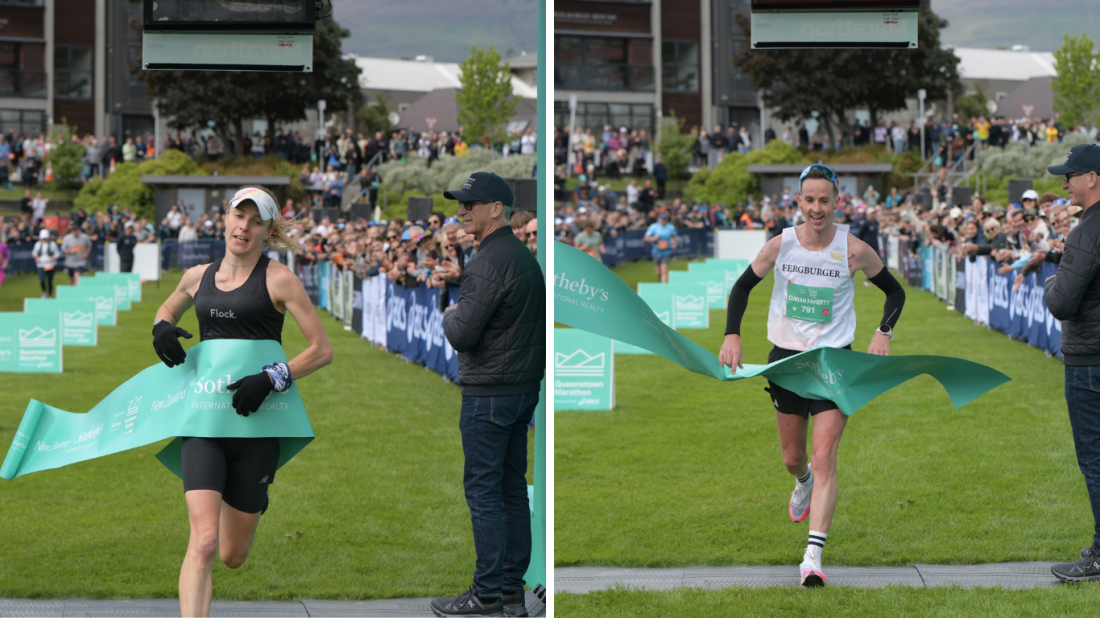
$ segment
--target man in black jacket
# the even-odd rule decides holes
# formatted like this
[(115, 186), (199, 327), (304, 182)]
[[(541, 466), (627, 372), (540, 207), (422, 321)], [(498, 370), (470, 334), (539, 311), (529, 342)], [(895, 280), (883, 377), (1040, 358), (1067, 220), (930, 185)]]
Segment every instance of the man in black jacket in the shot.
[(464, 487), (472, 521), (477, 560), (472, 588), (457, 597), (433, 600), (432, 608), (435, 615), (526, 615), (523, 578), (530, 561), (532, 541), (526, 479), (527, 427), (538, 402), (545, 365), (545, 280), (537, 260), (508, 225), (514, 200), (513, 191), (499, 175), (480, 171), (469, 178), (461, 190), (444, 192), (445, 198), (460, 201), (458, 216), (464, 220), (466, 232), (481, 242), (477, 253), (467, 262), (462, 273), (459, 303), (448, 307), (443, 318), (444, 335), (459, 355), (459, 377), (463, 398), (459, 421), (464, 453)]
[(1100, 376), (1100, 206), (1100, 145), (1085, 144), (1073, 147), (1064, 164), (1047, 167), (1050, 174), (1066, 176), (1061, 187), (1067, 192), (1071, 204), (1084, 209), (1079, 224), (1067, 237), (1057, 273), (1045, 281), (1045, 296), (1050, 314), (1062, 322), (1061, 350), (1065, 367), (1065, 392), (1079, 467), (1084, 475), (1094, 518), (1094, 537), (1091, 545), (1082, 551), (1077, 561), (1052, 565), (1051, 572), (1062, 581), (1076, 582), (1100, 580), (1100, 394), (1090, 388)]

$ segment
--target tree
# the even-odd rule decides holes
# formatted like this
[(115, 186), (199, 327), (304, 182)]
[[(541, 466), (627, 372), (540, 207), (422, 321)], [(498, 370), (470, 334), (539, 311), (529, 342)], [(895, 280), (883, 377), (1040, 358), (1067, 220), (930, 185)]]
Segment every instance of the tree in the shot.
[(685, 175), (686, 169), (692, 158), (692, 150), (694, 139), (690, 134), (683, 133), (682, 129), (685, 119), (677, 118), (673, 110), (671, 115), (660, 119), (659, 139), (656, 144), (657, 150), (670, 173), (674, 177), (681, 177)]
[(1054, 111), (1060, 114), (1062, 122), (1071, 127), (1087, 124), (1096, 125), (1100, 120), (1095, 112), (1100, 106), (1100, 54), (1093, 52), (1093, 43), (1086, 33), (1077, 38), (1066, 34), (1063, 45), (1054, 53), (1056, 76), (1052, 79), (1051, 86), (1054, 96)]
[(454, 96), (459, 108), (458, 123), (464, 127), (465, 136), (470, 143), (484, 142), (491, 145), (507, 138), (501, 127), (513, 116), (517, 99), (513, 94), (509, 63), (501, 64), (500, 54), (491, 46), (486, 50), (473, 46), (469, 57), (460, 65), (461, 73), (459, 77), (462, 88)]
[[(926, 89), (928, 100), (943, 100), (962, 90), (957, 68), (959, 60), (950, 49), (941, 49), (938, 32), (948, 24), (929, 9), (921, 9), (918, 20), (918, 47), (914, 49), (796, 49), (754, 50), (747, 46), (733, 61), (735, 67), (750, 77), (755, 89), (764, 91), (764, 103), (776, 110), (776, 115), (785, 122), (810, 118), (815, 110), (834, 144), (836, 137), (833, 130), (834, 119), (842, 119), (847, 110), (862, 108), (870, 111), (872, 124), (876, 124), (880, 113), (906, 108), (906, 98), (914, 97), (919, 89)], [(738, 21), (747, 35), (751, 30), (751, 20), (739, 14)]]
[(389, 115), (390, 111), (388, 107), (386, 98), (380, 93), (376, 95), (376, 103), (373, 105), (365, 105), (360, 107), (356, 115), (359, 131), (371, 135), (377, 132), (388, 134), (392, 131), (393, 125), (389, 119)]
[(231, 138), (235, 139), (238, 153), (243, 155), (244, 121), (257, 118), (267, 119), (269, 134), (273, 135), (277, 124), (305, 120), (307, 108), (314, 107), (319, 99), (326, 99), (328, 111), (333, 113), (357, 108), (363, 100), (358, 82), (359, 70), (353, 60), (342, 58), (341, 39), (350, 36), (350, 31), (341, 28), (331, 17), (318, 21), (313, 38), (313, 73), (217, 71), (142, 71), (140, 57), (130, 68), (132, 74), (147, 85), (147, 96), (156, 100), (159, 114), (171, 118), (169, 126), (178, 131), (200, 131), (210, 128), (228, 145)]

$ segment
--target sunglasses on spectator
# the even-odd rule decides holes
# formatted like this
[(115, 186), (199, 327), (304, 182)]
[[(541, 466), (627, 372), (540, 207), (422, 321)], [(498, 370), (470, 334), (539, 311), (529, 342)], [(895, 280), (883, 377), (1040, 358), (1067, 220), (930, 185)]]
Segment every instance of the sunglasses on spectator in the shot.
[(537, 229), (536, 231), (532, 231), (527, 233), (529, 237), (537, 237), (538, 234)]

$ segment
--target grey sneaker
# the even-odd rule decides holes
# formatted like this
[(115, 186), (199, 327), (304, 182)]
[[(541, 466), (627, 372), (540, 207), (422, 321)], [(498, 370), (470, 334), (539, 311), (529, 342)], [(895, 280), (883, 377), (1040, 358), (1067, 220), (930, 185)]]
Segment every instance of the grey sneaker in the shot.
[(525, 594), (523, 590), (516, 592), (510, 592), (506, 591), (502, 592), (502, 597), (504, 616), (511, 616), (524, 617), (528, 616)]
[(795, 489), (791, 494), (789, 505), (789, 513), (793, 522), (800, 522), (805, 520), (809, 513), (813, 484), (812, 469), (809, 482), (804, 487), (796, 481), (796, 485)]
[(1051, 567), (1051, 573), (1061, 581), (1075, 583), (1100, 580), (1100, 556), (1091, 546), (1082, 550), (1078, 561), (1066, 563), (1057, 563)]

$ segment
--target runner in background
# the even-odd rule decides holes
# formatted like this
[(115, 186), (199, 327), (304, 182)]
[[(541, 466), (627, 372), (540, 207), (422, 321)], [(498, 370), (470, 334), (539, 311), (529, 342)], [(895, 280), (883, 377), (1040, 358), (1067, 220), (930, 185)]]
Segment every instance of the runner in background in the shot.
[(596, 223), (591, 219), (587, 219), (583, 224), (583, 232), (577, 235), (574, 240), (574, 246), (596, 259), (602, 261), (602, 256), (606, 251), (603, 241), (602, 234), (596, 230)]
[(660, 283), (667, 283), (669, 279), (668, 270), (673, 250), (676, 246), (676, 228), (669, 221), (669, 216), (667, 212), (661, 212), (658, 216), (658, 222), (651, 225), (645, 233), (643, 240), (650, 243), (657, 276)]
[[(769, 309), (768, 338), (774, 345), (767, 362), (772, 363), (818, 347), (850, 349), (855, 337), (854, 273), (861, 269), (887, 296), (882, 321), (871, 341), (868, 353), (889, 356), (889, 343), (905, 299), (904, 291), (872, 248), (848, 232), (847, 226), (832, 223), (838, 196), (836, 174), (826, 166), (817, 164), (807, 167), (800, 176), (800, 193), (796, 200), (807, 221), (771, 239), (740, 278), (730, 294), (725, 339), (719, 357), (721, 364), (736, 369), (742, 367), (741, 323), (752, 288), (774, 269), (775, 280)], [(806, 399), (769, 381), (768, 391), (774, 406), (784, 464), (797, 481), (788, 506), (789, 517), (797, 523), (810, 517), (808, 542), (800, 568), (802, 587), (823, 586), (828, 582), (821, 565), (821, 556), (837, 503), (837, 449), (848, 419), (834, 402)], [(814, 419), (812, 469), (807, 454), (807, 432), (811, 415)]]
[(10, 252), (6, 241), (6, 237), (0, 234), (0, 285), (2, 285), (5, 279), (5, 271), (10, 261)]
[(70, 279), (70, 285), (78, 285), (81, 273), (86, 272), (87, 260), (91, 250), (91, 239), (77, 226), (70, 226), (68, 234), (62, 243), (61, 250), (65, 255), (64, 264)]

